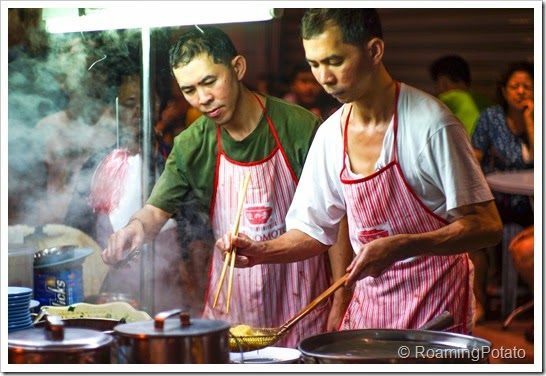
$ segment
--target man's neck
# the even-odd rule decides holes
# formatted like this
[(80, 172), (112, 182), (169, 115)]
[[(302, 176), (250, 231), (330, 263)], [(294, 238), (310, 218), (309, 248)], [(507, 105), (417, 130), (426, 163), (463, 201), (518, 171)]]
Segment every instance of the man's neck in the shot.
[(395, 106), (396, 87), (394, 79), (384, 71), (384, 74), (379, 75), (377, 80), (370, 85), (371, 90), (360, 99), (352, 103), (353, 107), (353, 114), (351, 115), (356, 122), (369, 125), (389, 123), (393, 115)]
[(243, 88), (239, 102), (232, 119), (229, 123), (224, 125), (224, 127), (230, 136), (234, 139), (240, 141), (247, 137), (258, 125), (263, 113), (263, 110), (255, 96), (257, 95), (264, 106), (265, 106), (265, 98), (258, 94), (255, 94), (246, 88)]

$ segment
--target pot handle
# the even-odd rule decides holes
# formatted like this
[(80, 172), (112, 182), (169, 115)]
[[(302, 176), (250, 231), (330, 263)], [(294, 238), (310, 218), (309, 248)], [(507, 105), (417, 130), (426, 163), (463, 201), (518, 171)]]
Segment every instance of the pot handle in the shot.
[(454, 321), (453, 315), (448, 311), (444, 311), (443, 313), (429, 321), (417, 329), (424, 330), (435, 330), (439, 331), (444, 330), (448, 328), (453, 325)]
[(45, 333), (46, 339), (54, 341), (60, 341), (64, 340), (64, 323), (60, 316), (54, 315), (47, 315), (46, 318), (46, 322)]
[(190, 326), (190, 316), (188, 313), (184, 312), (180, 309), (174, 309), (172, 310), (166, 311), (158, 313), (154, 318), (154, 328), (157, 330), (163, 330), (165, 320), (170, 317), (177, 315), (179, 315), (181, 324), (183, 326)]

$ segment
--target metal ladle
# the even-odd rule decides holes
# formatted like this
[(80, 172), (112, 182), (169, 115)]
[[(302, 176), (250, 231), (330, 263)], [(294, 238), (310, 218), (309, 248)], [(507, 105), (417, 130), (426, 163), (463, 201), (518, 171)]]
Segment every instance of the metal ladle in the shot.
[[(347, 273), (316, 298), (296, 315), (281, 326), (277, 328), (251, 328), (252, 331), (260, 334), (248, 336), (235, 336), (230, 333), (229, 344), (230, 342), (230, 351), (235, 352), (243, 352), (257, 350), (273, 345), (283, 337), (292, 327), (344, 284), (350, 273)], [(446, 311), (418, 328), (421, 330), (442, 330), (447, 328), (453, 324), (454, 320), (450, 312)]]
[(277, 328), (251, 328), (252, 331), (260, 334), (247, 336), (235, 336), (230, 333), (230, 351), (251, 351), (261, 349), (272, 345), (278, 341), (297, 323), (344, 284), (349, 274), (347, 273), (333, 284), (293, 317), (287, 321), (281, 326)]

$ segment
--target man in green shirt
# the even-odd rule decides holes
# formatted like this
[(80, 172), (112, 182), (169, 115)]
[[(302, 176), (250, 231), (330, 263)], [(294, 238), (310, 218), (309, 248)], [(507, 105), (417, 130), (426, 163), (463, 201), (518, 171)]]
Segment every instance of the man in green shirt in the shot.
[(471, 88), (471, 75), (468, 63), (461, 57), (457, 55), (448, 55), (437, 59), (430, 66), (430, 74), (436, 85), (436, 89), (439, 99), (451, 109), (451, 110), (463, 124), (469, 135), (472, 136), (476, 122), (478, 119), (481, 111), (493, 103)]
[[(213, 234), (216, 239), (232, 228), (236, 218), (242, 178), (250, 173), (251, 177), (245, 197), (239, 230), (257, 240), (276, 238), (285, 232), (285, 216), (290, 204), (312, 140), (321, 121), (319, 117), (301, 107), (273, 97), (250, 91), (242, 82), (246, 69), (246, 59), (237, 53), (228, 36), (216, 27), (196, 27), (182, 35), (170, 51), (170, 66), (184, 96), (189, 103), (203, 114), (186, 130), (177, 136), (163, 172), (156, 184), (146, 205), (131, 217), (128, 225), (110, 237), (108, 245), (102, 255), (105, 263), (113, 264), (122, 258), (125, 250), (137, 248), (154, 238), (165, 223), (174, 213), (190, 204), (200, 212), (208, 215)], [(226, 288), (221, 289), (217, 306), (213, 303), (223, 264), (220, 252), (213, 253), (202, 317), (259, 327), (278, 327), (298, 313), (330, 285), (330, 275), (336, 279), (342, 276), (353, 256), (346, 231), (340, 231), (340, 241), (330, 249), (330, 265), (324, 254), (298, 263), (264, 265), (257, 268), (236, 270), (231, 299), (227, 298)], [(348, 301), (349, 291), (339, 290), (334, 297), (332, 309), (326, 304), (314, 310), (276, 344), (280, 346), (295, 347), (304, 338), (338, 327)], [(224, 310), (230, 302), (230, 311)]]

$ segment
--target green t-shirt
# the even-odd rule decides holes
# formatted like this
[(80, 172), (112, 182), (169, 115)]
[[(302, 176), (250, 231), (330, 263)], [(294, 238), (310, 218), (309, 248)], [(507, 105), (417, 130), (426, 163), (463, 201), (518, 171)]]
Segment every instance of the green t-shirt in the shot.
[(450, 108), (450, 109), (462, 123), (470, 136), (472, 136), (473, 131), (481, 111), (492, 104), (487, 98), (472, 90), (452, 89), (440, 94), (439, 99)]
[[(175, 138), (173, 148), (168, 158), (163, 172), (156, 183), (147, 202), (152, 205), (170, 213), (174, 213), (183, 206), (188, 205), (193, 208), (197, 205), (202, 212), (210, 213), (218, 153), (217, 136), (217, 125), (205, 116), (201, 116), (187, 129), (182, 132)], [(267, 95), (265, 103), (266, 111), (273, 124), (289, 162), (298, 179), (310, 146), (321, 119), (309, 111), (301, 107)], [(242, 141), (236, 141), (221, 126), (221, 140), (222, 148), (227, 157), (235, 161), (246, 163), (262, 160), (272, 153), (277, 144), (270, 130), (266, 117), (262, 116), (256, 129)]]

